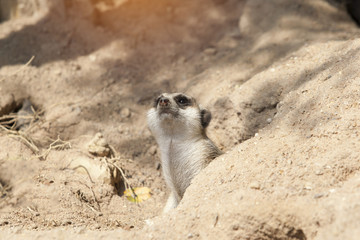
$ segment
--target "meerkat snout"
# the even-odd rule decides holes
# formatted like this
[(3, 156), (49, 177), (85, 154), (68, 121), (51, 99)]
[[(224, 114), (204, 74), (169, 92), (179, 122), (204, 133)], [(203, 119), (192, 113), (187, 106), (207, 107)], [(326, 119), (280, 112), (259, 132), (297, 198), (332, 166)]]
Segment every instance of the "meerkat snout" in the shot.
[(159, 106), (164, 107), (170, 106), (169, 105), (170, 102), (168, 98), (162, 97), (159, 99)]
[(192, 179), (215, 158), (222, 153), (206, 135), (206, 130), (211, 120), (211, 112), (197, 104), (195, 99), (182, 93), (164, 93), (155, 99), (153, 107), (149, 110), (147, 115), (148, 125), (156, 140), (160, 149), (164, 177), (167, 184), (171, 191), (170, 196), (164, 209), (164, 212), (176, 207), (182, 198), (186, 189), (190, 184)]

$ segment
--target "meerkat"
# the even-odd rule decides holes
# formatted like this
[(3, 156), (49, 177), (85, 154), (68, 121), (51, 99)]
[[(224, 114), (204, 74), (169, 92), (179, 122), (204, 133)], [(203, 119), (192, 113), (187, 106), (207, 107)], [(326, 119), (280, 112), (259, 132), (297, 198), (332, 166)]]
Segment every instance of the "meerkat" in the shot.
[(192, 179), (215, 158), (223, 153), (206, 135), (206, 130), (211, 120), (211, 113), (206, 109), (198, 105), (195, 99), (182, 93), (164, 93), (155, 99), (153, 107), (148, 111), (147, 116), (148, 125), (157, 142), (160, 149), (163, 174), (166, 182), (171, 191), (164, 210), (165, 213), (171, 209), (176, 208), (183, 196), (185, 191), (190, 184)]

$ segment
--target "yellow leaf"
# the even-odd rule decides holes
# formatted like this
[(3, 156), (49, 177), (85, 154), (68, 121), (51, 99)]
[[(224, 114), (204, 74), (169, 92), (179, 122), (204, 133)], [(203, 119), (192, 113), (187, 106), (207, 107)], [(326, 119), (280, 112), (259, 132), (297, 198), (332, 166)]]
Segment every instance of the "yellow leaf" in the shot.
[(145, 187), (138, 187), (136, 188), (130, 188), (124, 191), (124, 195), (126, 196), (128, 200), (132, 202), (139, 203), (148, 199), (151, 197), (151, 191), (149, 188)]

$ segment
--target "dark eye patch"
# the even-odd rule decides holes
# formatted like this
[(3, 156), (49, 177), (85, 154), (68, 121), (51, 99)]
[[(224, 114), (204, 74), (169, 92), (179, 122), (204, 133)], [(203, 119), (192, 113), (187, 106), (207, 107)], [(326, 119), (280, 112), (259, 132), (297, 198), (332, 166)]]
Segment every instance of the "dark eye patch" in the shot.
[(183, 95), (179, 95), (174, 98), (174, 99), (176, 102), (180, 107), (184, 107), (191, 106), (192, 104), (192, 100), (187, 97), (188, 96)]

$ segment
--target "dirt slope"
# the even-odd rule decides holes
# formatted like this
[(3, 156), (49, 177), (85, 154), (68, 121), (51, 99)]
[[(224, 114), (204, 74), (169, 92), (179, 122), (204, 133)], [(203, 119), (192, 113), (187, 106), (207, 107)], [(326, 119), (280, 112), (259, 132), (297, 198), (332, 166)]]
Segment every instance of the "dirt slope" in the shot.
[[(138, 239), (355, 239), (359, 236), (360, 164), (360, 31), (341, 7), (330, 1), (253, 0), (249, 1), (172, 1), (158, 0), (151, 3), (144, 0), (114, 1), (114, 5), (91, 5), (89, 1), (78, 0), (72, 2), (54, 1), (49, 11), (5, 22), (0, 25), (0, 111), (1, 115), (20, 110), (26, 98), (32, 102), (37, 113), (32, 123), (18, 132), (0, 131), (0, 178), (1, 186), (0, 217), (1, 239), (6, 238), (73, 239), (120, 239), (126, 237)], [(160, 214), (168, 192), (162, 178), (156, 144), (146, 126), (145, 115), (153, 97), (163, 91), (186, 91), (213, 112), (213, 120), (209, 128), (209, 135), (226, 153), (214, 161), (195, 178), (178, 208), (166, 215)], [(138, 205), (130, 202), (122, 195), (122, 183), (109, 173), (111, 163), (121, 166), (130, 184), (135, 187), (146, 186), (152, 190), (152, 198)], [(117, 158), (95, 156), (89, 152), (89, 144), (98, 131), (106, 142), (99, 147), (109, 148)], [(107, 177), (89, 174), (83, 171), (88, 162), (100, 168)], [(58, 137), (64, 142), (55, 149), (46, 150)], [(27, 66), (20, 68), (34, 55), (35, 59)]]

